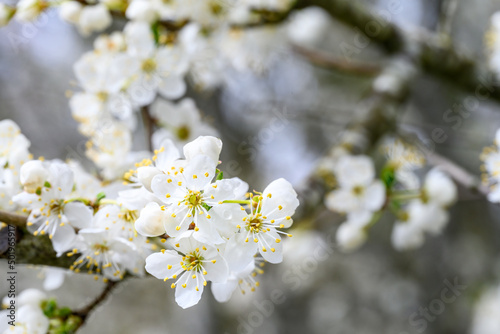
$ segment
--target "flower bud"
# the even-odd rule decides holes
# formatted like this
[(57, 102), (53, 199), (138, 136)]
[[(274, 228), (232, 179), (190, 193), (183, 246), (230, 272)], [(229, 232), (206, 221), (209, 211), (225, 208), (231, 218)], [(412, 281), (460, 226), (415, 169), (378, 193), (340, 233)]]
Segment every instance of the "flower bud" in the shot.
[(25, 191), (29, 193), (36, 193), (37, 189), (42, 187), (48, 176), (48, 172), (44, 166), (42, 161), (38, 160), (33, 160), (27, 162), (23, 164), (20, 170), (20, 181), (23, 186)]
[(82, 6), (79, 2), (75, 1), (64, 1), (60, 6), (59, 11), (59, 15), (61, 19), (68, 22), (73, 24), (77, 24), (79, 20), (81, 11), (82, 11)]
[(185, 145), (183, 150), (185, 156), (188, 161), (192, 159), (198, 155), (205, 155), (212, 159), (218, 165), (219, 157), (220, 153), (222, 149), (222, 141), (216, 137), (208, 136), (201, 136), (193, 141)]
[(336, 235), (336, 239), (341, 249), (346, 252), (351, 251), (358, 249), (361, 245), (365, 243), (367, 236), (363, 229), (353, 224), (345, 223), (338, 228)]
[(47, 299), (47, 295), (43, 292), (37, 289), (31, 288), (23, 291), (19, 294), (18, 299), (18, 305), (20, 306), (29, 305), (36, 306), (40, 306), (41, 302), (46, 299)]
[(35, 20), (49, 5), (48, 2), (41, 0), (21, 0), (17, 5), (17, 10), (14, 16), (20, 21), (27, 22)]
[(167, 219), (167, 215), (156, 202), (150, 202), (146, 207), (141, 210), (139, 218), (135, 221), (135, 228), (140, 235), (152, 237), (161, 235), (165, 233), (164, 223)]
[(13, 7), (0, 3), (0, 27), (6, 26), (9, 22), (12, 17), (15, 13), (15, 9)]
[(146, 167), (139, 167), (137, 170), (137, 176), (139, 180), (139, 181), (148, 191), (152, 191), (151, 188), (151, 182), (154, 176), (155, 176), (162, 173), (161, 172), (158, 168), (149, 166), (144, 166)]
[(126, 17), (131, 20), (140, 21), (151, 23), (155, 21), (158, 16), (156, 11), (152, 3), (153, 2), (141, 0), (135, 0), (131, 2), (126, 11)]
[(93, 32), (101, 31), (105, 29), (111, 25), (112, 21), (111, 16), (107, 7), (102, 4), (100, 4), (93, 6), (87, 6), (82, 9), (79, 20), (78, 25), (80, 32), (84, 35), (88, 35)]

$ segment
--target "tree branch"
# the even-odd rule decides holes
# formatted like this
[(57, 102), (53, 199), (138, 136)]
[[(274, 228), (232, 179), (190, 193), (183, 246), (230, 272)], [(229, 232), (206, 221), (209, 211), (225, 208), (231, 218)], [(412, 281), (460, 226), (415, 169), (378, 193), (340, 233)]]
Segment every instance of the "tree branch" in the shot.
[(430, 164), (438, 167), (445, 172), (458, 184), (462, 186), (473, 194), (477, 194), (483, 197), (488, 197), (489, 189), (481, 183), (481, 180), (476, 176), (470, 173), (462, 167), (445, 157), (433, 152), (427, 152), (426, 157), (429, 163)]
[(88, 317), (91, 312), (105, 300), (110, 295), (112, 291), (119, 283), (123, 282), (123, 280), (119, 281), (108, 281), (105, 286), (101, 293), (89, 304), (80, 310), (74, 311), (73, 315), (80, 317), (81, 321), (77, 328), (77, 330), (82, 326), (83, 326)]
[(304, 57), (313, 64), (323, 67), (356, 75), (369, 76), (373, 76), (379, 73), (382, 67), (376, 64), (357, 62), (348, 62), (319, 50), (314, 50), (297, 45), (293, 45), (292, 47), (294, 51)]
[(18, 227), (25, 227), (26, 225), (27, 220), (27, 216), (26, 216), (15, 214), (0, 210), (0, 222), (2, 222), (6, 224), (11, 225)]
[(405, 33), (393, 23), (389, 22), (384, 18), (373, 15), (363, 6), (353, 0), (298, 0), (297, 7), (319, 6), (328, 12), (334, 18), (349, 25), (357, 28), (366, 36), (379, 45), (389, 54), (405, 54), (414, 61), (415, 65), (421, 66), (426, 72), (446, 80), (473, 94), (477, 94), (478, 90), (482, 88), (488, 90), (488, 96), (500, 102), (500, 88), (496, 84), (496, 75), (491, 72), (480, 63), (476, 63), (473, 57), (465, 55), (453, 45), (449, 38), (443, 38), (441, 34), (434, 34), (427, 32), (416, 34)]
[[(349, 128), (363, 135), (369, 145), (365, 147), (348, 147), (354, 153), (364, 153), (377, 143), (382, 136), (389, 132), (395, 132), (396, 128), (396, 117), (402, 104), (406, 102), (409, 93), (408, 86), (415, 74), (415, 69), (411, 62), (404, 56), (393, 58), (379, 75), (375, 78), (372, 90), (371, 96), (364, 101), (364, 107), (357, 110), (352, 123)], [(300, 204), (298, 210), (294, 216), (296, 220), (307, 219), (312, 216), (323, 203), (323, 198), (330, 189), (328, 182), (329, 175), (324, 175), (318, 166), (318, 168), (298, 191)], [(326, 154), (326, 159), (330, 156)], [(338, 143), (334, 147), (338, 145), (343, 143)]]

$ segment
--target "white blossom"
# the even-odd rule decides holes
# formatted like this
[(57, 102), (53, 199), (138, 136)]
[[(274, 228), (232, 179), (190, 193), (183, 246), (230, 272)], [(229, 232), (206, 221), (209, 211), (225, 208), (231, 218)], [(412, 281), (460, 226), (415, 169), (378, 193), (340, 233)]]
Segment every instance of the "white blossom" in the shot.
[(82, 10), (83, 7), (81, 3), (72, 0), (68, 0), (61, 3), (59, 7), (59, 15), (63, 20), (73, 24), (78, 24)]
[(324, 40), (324, 33), (327, 32), (331, 25), (331, 19), (328, 13), (322, 9), (317, 7), (309, 7), (294, 14), (287, 26), (287, 31), (289, 39), (294, 43), (306, 46), (315, 45), (319, 42)]
[(154, 118), (158, 120), (162, 128), (154, 133), (153, 138), (153, 143), (161, 143), (166, 139), (170, 139), (177, 143), (179, 148), (201, 136), (212, 136), (217, 135), (217, 131), (202, 120), (200, 113), (192, 99), (186, 98), (176, 104), (168, 101), (159, 100), (152, 105), (151, 114)]
[(76, 233), (74, 228), (83, 228), (89, 225), (92, 218), (92, 213), (91, 209), (81, 202), (75, 201), (67, 201), (67, 197), (71, 192), (74, 182), (73, 173), (67, 165), (59, 162), (52, 162), (47, 168), (47, 178), (42, 187), (37, 189), (35, 194), (24, 192), (16, 196), (12, 199), (20, 205), (25, 207), (23, 211), (30, 211), (27, 224), (28, 231), (36, 235), (42, 235), (47, 234), (51, 240), (55, 251), (60, 255), (71, 247), (76, 237)]
[(158, 278), (166, 281), (171, 279), (176, 281), (170, 286), (175, 289), (175, 297), (177, 304), (183, 308), (188, 308), (198, 303), (205, 287), (208, 281), (222, 283), (226, 281), (228, 276), (228, 267), (224, 258), (220, 255), (215, 247), (201, 243), (195, 239), (189, 233), (184, 237), (179, 239), (175, 245), (175, 250), (168, 250), (150, 255), (146, 260), (146, 271)]
[(369, 157), (365, 156), (341, 156), (337, 162), (335, 174), (339, 188), (329, 193), (325, 199), (325, 203), (328, 208), (335, 211), (342, 212), (366, 211), (374, 212), (380, 209), (384, 203), (386, 197), (384, 184), (379, 180), (375, 179), (375, 172), (373, 163)]
[(77, 26), (81, 34), (85, 36), (89, 35), (94, 32), (98, 32), (102, 31), (111, 25), (112, 21), (112, 18), (107, 7), (102, 4), (95, 4), (97, 5), (84, 6), (80, 13), (78, 21)]
[(2, 3), (0, 3), (0, 27), (2, 27), (7, 25), (14, 14), (15, 13), (15, 9), (12, 7)]
[(15, 18), (23, 22), (27, 22), (35, 20), (49, 5), (48, 1), (42, 0), (20, 0), (17, 4), (17, 9), (15, 13)]

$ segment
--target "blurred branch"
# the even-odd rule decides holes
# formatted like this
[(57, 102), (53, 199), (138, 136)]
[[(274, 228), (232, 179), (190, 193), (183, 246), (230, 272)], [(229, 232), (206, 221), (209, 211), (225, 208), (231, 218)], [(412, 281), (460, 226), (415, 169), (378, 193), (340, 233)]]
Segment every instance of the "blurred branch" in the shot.
[(123, 280), (120, 281), (108, 281), (105, 286), (101, 293), (89, 304), (80, 310), (72, 312), (74, 313), (72, 314), (79, 316), (82, 320), (81, 327), (90, 313), (90, 312), (100, 304), (109, 296), (112, 291), (119, 283), (123, 282)]
[(450, 36), (452, 27), (453, 19), (455, 15), (456, 10), (458, 6), (458, 0), (442, 0), (441, 5), (441, 10), (437, 30), (441, 34), (448, 36)]
[(334, 18), (349, 25), (357, 28), (365, 35), (384, 49), (388, 54), (406, 54), (417, 66), (421, 66), (426, 72), (445, 79), (467, 91), (474, 94), (481, 88), (487, 88), (489, 97), (500, 102), (500, 88), (493, 85), (496, 75), (485, 68), (482, 63), (476, 62), (474, 58), (468, 56), (456, 48), (449, 39), (443, 39), (442, 35), (425, 32), (421, 32), (416, 34), (404, 32), (396, 25), (390, 22), (387, 18), (374, 15), (364, 6), (357, 2), (350, 0), (298, 0), (297, 8), (316, 6), (323, 8)]
[(440, 155), (434, 152), (427, 151), (426, 157), (429, 163), (430, 164), (440, 168), (440, 169), (448, 174), (455, 182), (471, 192), (486, 197), (488, 196), (489, 190), (487, 187), (482, 184), (480, 179), (452, 161), (447, 158)]
[(326, 68), (357, 75), (369, 76), (373, 76), (379, 73), (381, 69), (381, 66), (374, 64), (358, 62), (348, 62), (332, 55), (319, 50), (314, 50), (297, 45), (293, 45), (293, 50), (314, 64)]
[(6, 224), (18, 227), (25, 227), (26, 225), (27, 219), (28, 217), (26, 216), (15, 214), (0, 210), (0, 222), (2, 222)]
[[(404, 54), (390, 60), (383, 70), (374, 80), (371, 94), (357, 110), (349, 127), (352, 130), (362, 135), (366, 140), (367, 145), (362, 145), (358, 147), (348, 146), (349, 150), (354, 153), (364, 153), (369, 150), (387, 133), (396, 132), (396, 119), (398, 112), (406, 101), (409, 94), (408, 87), (416, 72), (413, 64)], [(323, 198), (330, 189), (328, 182), (328, 175), (324, 175), (319, 168), (311, 175), (299, 189), (299, 200), (301, 204), (294, 216), (295, 220), (307, 219), (314, 215), (323, 202)], [(331, 150), (324, 159), (333, 158), (335, 153)], [(344, 145), (341, 141), (333, 147)]]

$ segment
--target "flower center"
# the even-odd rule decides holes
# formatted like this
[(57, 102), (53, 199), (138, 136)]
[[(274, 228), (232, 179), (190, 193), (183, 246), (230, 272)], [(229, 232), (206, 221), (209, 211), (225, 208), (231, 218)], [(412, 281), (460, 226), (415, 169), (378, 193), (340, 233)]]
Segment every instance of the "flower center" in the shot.
[(102, 253), (108, 251), (109, 251), (109, 247), (107, 245), (103, 244), (94, 244), (92, 247), (92, 249), (96, 252)]
[(147, 58), (149, 59), (144, 60), (141, 67), (144, 72), (149, 73), (154, 72), (156, 69), (157, 65), (155, 60), (151, 58)]
[(217, 1), (212, 1), (209, 5), (210, 9), (212, 13), (212, 14), (217, 15), (221, 14), (223, 11), (223, 6)]
[(187, 196), (186, 194), (185, 199), (189, 204), (190, 206), (195, 207), (196, 207), (202, 204), (203, 203), (201, 191), (195, 191), (189, 190)]
[(185, 255), (182, 259), (183, 261), (182, 266), (184, 270), (190, 271), (194, 271), (199, 272), (203, 271), (202, 264), (204, 258), (200, 255), (198, 251), (194, 251)]
[(355, 196), (359, 196), (363, 195), (364, 191), (364, 187), (360, 186), (355, 186), (352, 190)]
[(260, 217), (260, 214), (255, 215), (257, 216), (250, 216), (247, 220), (246, 226), (246, 230), (249, 231), (257, 233), (261, 231), (263, 227), (262, 220)]
[(188, 139), (190, 135), (190, 131), (189, 127), (188, 127), (184, 125), (184, 126), (179, 127), (177, 130), (177, 137), (181, 140), (186, 140)]
[(99, 92), (96, 94), (98, 99), (103, 102), (107, 100), (108, 96), (109, 95), (105, 92)]
[(135, 222), (139, 217), (139, 212), (136, 210), (125, 210), (125, 212), (123, 214), (123, 218), (126, 222), (131, 223), (135, 223)]

